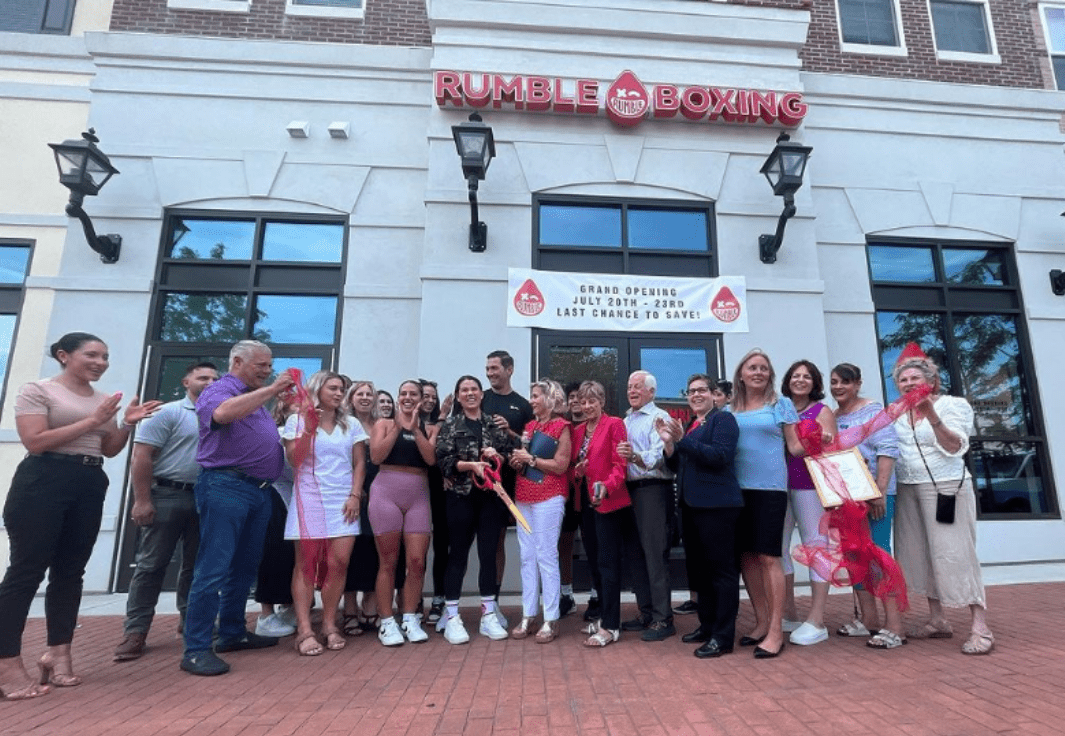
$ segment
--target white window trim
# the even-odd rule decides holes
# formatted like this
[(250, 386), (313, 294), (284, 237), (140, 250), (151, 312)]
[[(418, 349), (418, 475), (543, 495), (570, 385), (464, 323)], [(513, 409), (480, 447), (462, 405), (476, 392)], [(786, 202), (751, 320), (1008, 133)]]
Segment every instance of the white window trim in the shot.
[(1001, 64), (1001, 58), (998, 52), (995, 31), (988, 0), (950, 0), (954, 2), (964, 2), (983, 6), (990, 45), (990, 53), (986, 54), (966, 52), (939, 50), (936, 39), (935, 24), (931, 9), (932, 0), (926, 0), (929, 21), (932, 31), (932, 39), (937, 58), (946, 61), (956, 61), (989, 64)]
[(200, 10), (235, 13), (249, 13), (252, 0), (167, 0), (167, 7), (172, 9), (189, 10)]
[(365, 12), (365, 7), (367, 0), (363, 0), (359, 8), (332, 6), (308, 5), (296, 4), (291, 0), (286, 0), (286, 15), (305, 17), (321, 17), (355, 19), (363, 19)]
[[(1050, 63), (1051, 69), (1051, 76), (1055, 83), (1055, 89), (1058, 89), (1058, 81), (1055, 76), (1053, 60), (1055, 55), (1065, 57), (1065, 50), (1056, 53), (1053, 49), (1046, 14), (1046, 9), (1060, 9), (1065, 10), (1065, 5), (1054, 3), (1039, 3), (1038, 5), (1045, 45)], [(1065, 80), (1061, 80), (1062, 84), (1065, 84)]]
[(866, 55), (906, 57), (908, 53), (898, 0), (890, 0), (898, 38), (898, 46), (892, 46), (873, 44), (860, 44), (844, 42), (842, 32), (842, 20), (839, 5), (839, 0), (835, 0), (837, 23), (837, 33), (841, 52)]

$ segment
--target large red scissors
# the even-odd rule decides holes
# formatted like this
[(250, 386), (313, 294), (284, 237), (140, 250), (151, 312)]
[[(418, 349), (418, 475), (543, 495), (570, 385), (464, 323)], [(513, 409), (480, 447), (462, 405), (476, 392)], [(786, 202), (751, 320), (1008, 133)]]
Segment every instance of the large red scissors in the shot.
[(508, 509), (515, 519), (528, 533), (532, 532), (530, 525), (512, 500), (506, 493), (501, 485), (500, 470), (503, 458), (498, 454), (492, 456), (486, 460), (487, 466), (483, 471), (483, 477), (473, 474), (474, 484), (479, 488), (486, 490), (493, 490), (506, 505)]

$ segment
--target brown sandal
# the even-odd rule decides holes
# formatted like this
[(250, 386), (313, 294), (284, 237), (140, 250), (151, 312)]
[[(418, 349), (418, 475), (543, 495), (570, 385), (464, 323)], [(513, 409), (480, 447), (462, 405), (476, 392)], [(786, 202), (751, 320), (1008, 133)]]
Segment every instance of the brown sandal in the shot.
[(982, 655), (989, 654), (994, 647), (994, 637), (990, 631), (981, 633), (973, 631), (967, 641), (962, 645), (961, 649), (962, 653), (969, 655)]
[(359, 618), (358, 614), (344, 614), (342, 621), (342, 630), (344, 635), (350, 637), (355, 637), (363, 635), (365, 633), (359, 622)]
[(342, 649), (346, 646), (346, 641), (340, 633), (336, 631), (332, 631), (325, 634), (326, 640), (326, 647), (332, 651), (338, 651)]
[[(297, 637), (295, 641), (295, 648), (299, 655), (304, 656), (317, 656), (323, 653), (324, 649), (317, 637), (314, 633), (309, 633)], [(303, 646), (306, 641), (313, 641), (313, 645), (308, 647)]]

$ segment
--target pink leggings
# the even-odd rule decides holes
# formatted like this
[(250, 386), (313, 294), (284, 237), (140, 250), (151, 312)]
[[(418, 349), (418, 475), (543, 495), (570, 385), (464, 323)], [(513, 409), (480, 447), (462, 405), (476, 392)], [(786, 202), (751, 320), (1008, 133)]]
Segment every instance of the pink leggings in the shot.
[(427, 474), (409, 473), (382, 467), (370, 487), (368, 514), (373, 533), (379, 535), (395, 532), (415, 534), (429, 534), (431, 530), (431, 516)]

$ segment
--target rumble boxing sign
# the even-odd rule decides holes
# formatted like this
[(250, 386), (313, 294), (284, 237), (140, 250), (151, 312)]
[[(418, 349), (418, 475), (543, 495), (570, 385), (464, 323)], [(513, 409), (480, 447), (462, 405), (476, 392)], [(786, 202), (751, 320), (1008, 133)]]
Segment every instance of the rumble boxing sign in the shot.
[(695, 121), (753, 124), (759, 122), (795, 127), (801, 123), (808, 110), (801, 93), (693, 85), (685, 87), (669, 84), (645, 86), (632, 71), (624, 70), (602, 94), (599, 80), (585, 79), (570, 80), (529, 75), (505, 75), (440, 70), (434, 73), (434, 97), (439, 107), (511, 109), (581, 115), (598, 115), (603, 109), (612, 122), (623, 127), (635, 126), (649, 116), (656, 119), (682, 118)]

